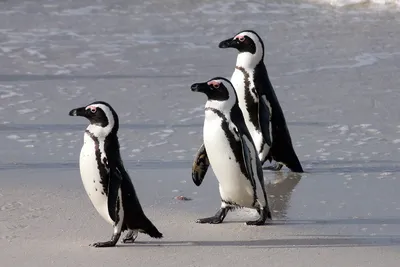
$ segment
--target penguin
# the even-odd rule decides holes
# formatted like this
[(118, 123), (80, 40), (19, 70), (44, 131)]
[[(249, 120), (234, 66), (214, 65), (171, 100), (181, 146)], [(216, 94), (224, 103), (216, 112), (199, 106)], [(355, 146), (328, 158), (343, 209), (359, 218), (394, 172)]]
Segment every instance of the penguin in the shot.
[(259, 218), (254, 221), (247, 221), (246, 225), (261, 225), (265, 224), (267, 219), (272, 219), (270, 210), (268, 204), (267, 194), (265, 189), (262, 168), (253, 141), (244, 121), (243, 114), (239, 107), (235, 90), (229, 80), (221, 77), (216, 77), (206, 82), (200, 83), (196, 83), (191, 86), (191, 91), (204, 93), (208, 99), (205, 106), (205, 117), (203, 131), (203, 143), (198, 152), (194, 161), (192, 177), (196, 185), (200, 185), (210, 164), (219, 183), (219, 189), (221, 200), (221, 207), (214, 216), (205, 218), (198, 219), (196, 223), (202, 223), (217, 224), (222, 223), (228, 212), (234, 209), (244, 207), (255, 209), (259, 213)]
[(271, 163), (273, 159), (277, 165), (267, 167), (267, 169), (279, 171), (284, 165), (294, 172), (303, 172), (302, 167), (293, 147), (290, 135), (283, 112), (273, 88), (263, 61), (264, 57), (264, 45), (262, 40), (256, 32), (251, 30), (247, 30), (238, 33), (233, 37), (219, 43), (219, 48), (234, 48), (238, 50), (238, 54), (235, 69), (231, 78), (231, 81), (237, 93), (239, 105), (242, 111), (247, 126), (255, 144), (262, 166), (268, 159)]
[(160, 238), (164, 237), (146, 216), (142, 208), (129, 175), (125, 169), (121, 158), (117, 133), (119, 128), (119, 121), (118, 116), (114, 109), (107, 103), (102, 101), (96, 101), (85, 107), (73, 109), (69, 112), (69, 116), (79, 116), (87, 118), (90, 123), (86, 129), (84, 135), (84, 143), (80, 153), (80, 158), (79, 162), (81, 178), (86, 192), (98, 213), (108, 222), (113, 225), (113, 234), (110, 241), (102, 242), (98, 242), (90, 245), (96, 247), (112, 247), (116, 245), (123, 231), (128, 230), (128, 232), (121, 242), (126, 243), (133, 243), (137, 237), (139, 231), (155, 238)]

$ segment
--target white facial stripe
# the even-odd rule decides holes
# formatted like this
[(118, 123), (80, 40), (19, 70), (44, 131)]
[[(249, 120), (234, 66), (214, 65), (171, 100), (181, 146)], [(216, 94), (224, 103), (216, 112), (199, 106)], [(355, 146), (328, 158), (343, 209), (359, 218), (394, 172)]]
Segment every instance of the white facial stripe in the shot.
[(222, 80), (211, 80), (213, 81), (208, 82), (213, 84), (215, 83), (222, 84), (226, 87), (229, 94), (229, 99), (223, 101), (209, 100), (207, 101), (206, 106), (207, 107), (215, 108), (221, 111), (225, 114), (229, 114), (230, 111), (236, 102), (237, 97), (235, 91), (233, 87), (229, 82)]
[(115, 123), (113, 115), (109, 107), (103, 104), (91, 104), (84, 109), (89, 109), (94, 108), (103, 110), (106, 116), (108, 121), (108, 125), (106, 127), (102, 127), (97, 125), (89, 125), (88, 130), (98, 137), (104, 137), (108, 135), (112, 130), (114, 126)]
[(242, 36), (246, 36), (252, 39), (255, 44), (256, 48), (255, 54), (247, 53), (249, 52), (239, 53), (237, 59), (236, 66), (248, 67), (253, 68), (263, 59), (263, 54), (264, 54), (262, 45), (260, 41), (258, 36), (254, 33), (245, 31), (240, 33), (235, 36), (235, 38)]

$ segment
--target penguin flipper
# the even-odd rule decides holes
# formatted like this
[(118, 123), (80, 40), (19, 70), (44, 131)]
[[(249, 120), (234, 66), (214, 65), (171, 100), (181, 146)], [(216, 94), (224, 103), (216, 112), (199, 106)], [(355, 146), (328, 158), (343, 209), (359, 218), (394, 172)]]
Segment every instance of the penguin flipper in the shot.
[(259, 121), (263, 137), (268, 146), (271, 147), (272, 143), (271, 124), (270, 119), (272, 115), (272, 111), (268, 105), (267, 102), (265, 95), (260, 95), (259, 102)]
[(202, 144), (199, 149), (196, 155), (195, 156), (194, 161), (192, 167), (192, 179), (195, 184), (195, 185), (200, 186), (205, 176), (209, 166), (210, 165), (206, 150), (204, 144)]
[(248, 136), (246, 135), (244, 135), (239, 132), (238, 133), (240, 140), (242, 149), (243, 159), (246, 171), (250, 180), (255, 184), (254, 177), (254, 173), (252, 167), (251, 151), (250, 151), (249, 147), (251, 144), (251, 142)]
[[(251, 152), (249, 148), (252, 144), (252, 140), (250, 135), (247, 131), (247, 134), (242, 134), (241, 135), (239, 131), (239, 135), (242, 147), (243, 157), (247, 173), (251, 183), (256, 187), (256, 181), (254, 175), (254, 171), (256, 171), (260, 184), (263, 190), (262, 189), (263, 194), (263, 198), (265, 202), (263, 207), (259, 208), (260, 219), (256, 221), (252, 222), (247, 222), (248, 225), (260, 225), (265, 223), (266, 219), (271, 219), (271, 212), (269, 207), (267, 195), (264, 186), (264, 180), (262, 168), (261, 163), (256, 154), (254, 159), (251, 158)], [(253, 170), (252, 165), (252, 160), (255, 160), (256, 170)]]
[(115, 222), (116, 222), (117, 209), (118, 190), (119, 191), (121, 184), (122, 180), (122, 176), (121, 173), (118, 168), (114, 167), (115, 168), (110, 168), (109, 176), (108, 193), (108, 210), (110, 218)]

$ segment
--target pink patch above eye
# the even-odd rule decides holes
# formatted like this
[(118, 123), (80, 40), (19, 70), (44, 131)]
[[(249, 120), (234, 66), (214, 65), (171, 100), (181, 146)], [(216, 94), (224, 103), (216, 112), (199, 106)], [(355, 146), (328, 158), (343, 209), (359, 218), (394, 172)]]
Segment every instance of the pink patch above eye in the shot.
[(236, 36), (234, 39), (237, 39), (242, 42), (245, 40), (245, 36), (241, 35)]
[(95, 106), (88, 106), (87, 109), (91, 109), (89, 110), (93, 113), (95, 113), (97, 109)]
[(206, 84), (211, 85), (215, 87), (219, 87), (220, 83), (221, 82), (214, 81), (210, 81)]

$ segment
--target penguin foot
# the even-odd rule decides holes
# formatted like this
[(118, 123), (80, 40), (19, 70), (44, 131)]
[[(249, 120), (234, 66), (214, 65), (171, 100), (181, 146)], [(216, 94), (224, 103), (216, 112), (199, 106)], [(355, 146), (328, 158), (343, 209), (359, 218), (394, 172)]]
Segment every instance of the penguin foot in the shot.
[(263, 167), (263, 169), (274, 171), (278, 171), (282, 169), (283, 165), (282, 163), (276, 163), (275, 165), (267, 166), (268, 167)]
[(90, 246), (95, 247), (114, 247), (116, 244), (120, 236), (120, 232), (119, 234), (116, 234), (112, 236), (111, 240), (104, 242), (97, 242), (90, 245)]
[(232, 209), (231, 207), (221, 207), (216, 214), (212, 217), (203, 218), (196, 220), (196, 223), (200, 223), (217, 224), (222, 223), (228, 212), (228, 211)]
[(270, 224), (265, 222), (268, 220), (272, 220), (272, 216), (270, 210), (267, 208), (265, 208), (258, 211), (260, 215), (260, 218), (254, 221), (250, 221), (246, 222), (246, 225), (251, 225), (258, 226), (266, 224)]
[(114, 247), (115, 245), (115, 243), (111, 241), (107, 241), (105, 242), (97, 242), (90, 245), (90, 246), (95, 247)]
[(254, 226), (258, 226), (266, 224), (264, 223), (266, 222), (260, 219), (259, 219), (255, 221), (248, 221), (247, 220), (246, 225)]
[(129, 230), (129, 231), (125, 236), (122, 241), (122, 243), (134, 243), (134, 242), (138, 236), (138, 230)]
[(219, 217), (215, 216), (211, 217), (210, 217), (198, 219), (197, 218), (196, 223), (200, 223), (205, 224), (203, 223), (214, 224), (218, 224), (222, 223), (223, 220)]
[(271, 220), (272, 220), (272, 215), (270, 211), (268, 210), (264, 212), (266, 213), (266, 219)]

